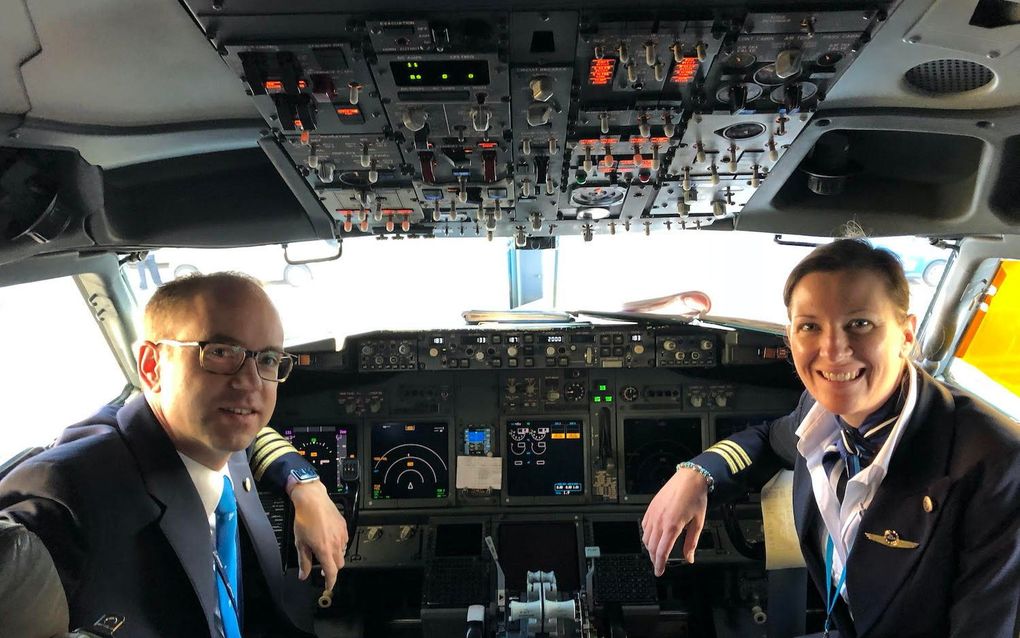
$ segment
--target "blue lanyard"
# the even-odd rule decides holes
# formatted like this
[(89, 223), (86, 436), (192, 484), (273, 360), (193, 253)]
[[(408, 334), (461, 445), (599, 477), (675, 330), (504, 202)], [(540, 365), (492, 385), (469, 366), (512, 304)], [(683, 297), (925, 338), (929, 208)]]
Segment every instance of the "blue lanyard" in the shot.
[[(826, 538), (826, 561), (825, 565), (826, 575), (826, 617), (824, 625), (823, 637), (828, 638), (831, 624), (831, 618), (836, 602), (839, 598), (845, 582), (848, 565), (844, 564), (834, 592), (832, 585), (832, 575), (834, 544), (831, 534)], [(860, 458), (856, 453), (847, 456), (847, 471), (848, 477), (854, 476), (860, 472)], [(849, 559), (849, 549), (846, 557)]]
[[(827, 613), (824, 625), (823, 637), (828, 638), (830, 629), (831, 618), (836, 602), (839, 598), (845, 582), (847, 570), (847, 566), (845, 563), (834, 591), (832, 585), (832, 573), (834, 544), (831, 535), (828, 535), (826, 545), (826, 560), (825, 564), (826, 576), (826, 609)], [(847, 557), (849, 559), (849, 551)]]

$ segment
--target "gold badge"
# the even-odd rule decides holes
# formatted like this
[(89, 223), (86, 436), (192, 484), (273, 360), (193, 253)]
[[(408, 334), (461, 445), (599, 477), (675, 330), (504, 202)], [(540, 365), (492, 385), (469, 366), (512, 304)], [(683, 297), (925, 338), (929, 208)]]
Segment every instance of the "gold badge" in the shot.
[(927, 513), (931, 513), (934, 509), (934, 503), (933, 499), (929, 496), (925, 495), (922, 500), (922, 506), (923, 510)]
[(901, 539), (898, 533), (894, 530), (885, 530), (883, 534), (877, 534), (868, 532), (864, 532), (867, 539), (887, 547), (899, 549), (913, 549), (918, 547), (919, 543)]
[(250, 492), (251, 490), (251, 479), (247, 477), (243, 479), (243, 484), (244, 490)]

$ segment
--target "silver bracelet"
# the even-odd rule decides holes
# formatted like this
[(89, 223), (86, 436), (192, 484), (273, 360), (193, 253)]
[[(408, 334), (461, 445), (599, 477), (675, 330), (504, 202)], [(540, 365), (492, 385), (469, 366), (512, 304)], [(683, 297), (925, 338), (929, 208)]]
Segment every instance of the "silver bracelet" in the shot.
[(694, 471), (701, 475), (707, 482), (708, 488), (708, 493), (712, 493), (715, 486), (715, 482), (713, 477), (709, 471), (700, 465), (687, 461), (677, 464), (676, 471), (682, 469), (689, 469)]

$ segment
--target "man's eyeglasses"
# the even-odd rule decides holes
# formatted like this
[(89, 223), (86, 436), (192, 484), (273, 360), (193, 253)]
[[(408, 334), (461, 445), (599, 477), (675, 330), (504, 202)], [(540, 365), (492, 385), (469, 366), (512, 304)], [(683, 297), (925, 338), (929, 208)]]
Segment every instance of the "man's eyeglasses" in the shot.
[(199, 363), (204, 370), (217, 374), (230, 375), (237, 373), (249, 357), (254, 360), (258, 374), (264, 380), (275, 382), (284, 382), (293, 369), (295, 357), (287, 353), (275, 350), (252, 351), (237, 345), (203, 341), (193, 341), (159, 340), (156, 344), (180, 347), (199, 347)]

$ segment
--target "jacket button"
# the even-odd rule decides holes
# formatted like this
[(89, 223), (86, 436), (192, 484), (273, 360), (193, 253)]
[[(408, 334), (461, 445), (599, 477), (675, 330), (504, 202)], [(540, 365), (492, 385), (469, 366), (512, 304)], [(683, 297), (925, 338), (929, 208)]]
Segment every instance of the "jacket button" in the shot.
[(899, 541), (899, 537), (898, 533), (894, 530), (885, 530), (884, 535), (885, 541), (890, 545), (895, 545)]
[(934, 502), (931, 497), (926, 495), (922, 500), (922, 506), (923, 510), (927, 513), (931, 513), (934, 509)]

